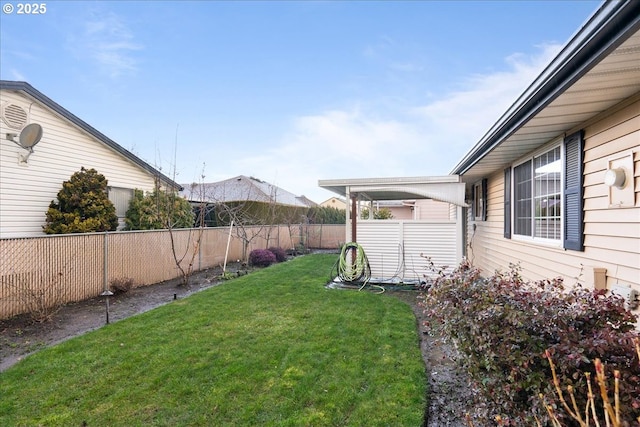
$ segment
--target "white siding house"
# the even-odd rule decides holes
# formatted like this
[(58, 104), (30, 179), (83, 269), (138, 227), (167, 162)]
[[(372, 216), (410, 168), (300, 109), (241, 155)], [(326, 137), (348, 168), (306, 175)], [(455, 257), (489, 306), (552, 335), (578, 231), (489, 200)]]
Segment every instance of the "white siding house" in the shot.
[[(115, 205), (120, 220), (124, 215), (134, 188), (152, 192), (157, 178), (162, 185), (179, 186), (154, 168), (119, 145), (68, 111), (25, 82), (0, 81), (0, 238), (40, 236), (44, 234), (42, 230), (50, 202), (55, 199), (64, 182), (83, 167), (95, 169), (106, 177), (109, 187), (109, 197)], [(29, 152), (12, 141), (8, 134), (18, 135), (25, 126), (33, 122), (42, 126), (43, 136), (25, 162), (24, 158)]]
[(452, 170), (467, 184), (467, 198), (473, 200), (469, 218), (469, 256), (487, 275), (496, 270), (508, 270), (510, 263), (520, 263), (523, 277), (532, 280), (562, 276), (567, 284), (579, 283), (628, 295), (630, 290), (640, 291), (640, 2), (636, 1), (604, 2), (506, 113)]

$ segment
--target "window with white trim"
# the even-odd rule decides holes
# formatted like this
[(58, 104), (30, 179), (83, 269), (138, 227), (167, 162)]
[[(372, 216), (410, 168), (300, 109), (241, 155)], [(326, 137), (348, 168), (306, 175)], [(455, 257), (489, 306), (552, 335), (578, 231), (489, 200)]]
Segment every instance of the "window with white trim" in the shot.
[(583, 190), (584, 160), (584, 132), (581, 130), (564, 138), (562, 144), (506, 169), (504, 173), (504, 237), (509, 239), (514, 235), (549, 241), (561, 241), (564, 248), (579, 251), (584, 251), (584, 194)]
[(561, 234), (562, 220), (561, 214), (562, 196), (562, 174), (561, 149), (559, 146), (554, 149), (534, 158), (534, 236), (547, 239), (560, 240), (562, 236)]
[(514, 167), (513, 181), (514, 195), (514, 208), (513, 212), (514, 234), (518, 235), (544, 239), (558, 240), (562, 239), (562, 168), (561, 147), (557, 146)]

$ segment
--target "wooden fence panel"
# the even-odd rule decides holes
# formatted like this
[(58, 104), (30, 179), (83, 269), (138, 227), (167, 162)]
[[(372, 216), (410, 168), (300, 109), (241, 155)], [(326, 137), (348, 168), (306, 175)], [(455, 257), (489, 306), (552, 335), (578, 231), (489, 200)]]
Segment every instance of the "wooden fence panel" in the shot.
[(41, 307), (85, 299), (96, 295), (102, 287), (102, 272), (104, 268), (102, 252), (104, 234), (80, 234), (65, 236), (47, 236), (42, 238), (8, 239), (0, 240), (0, 318), (4, 318), (32, 310), (34, 305)]
[[(163, 230), (61, 235), (25, 238), (0, 239), (0, 319), (32, 311), (34, 304), (48, 307), (99, 296), (113, 279), (131, 278), (137, 287), (173, 279), (181, 275), (174, 259), (173, 246), (184, 269), (193, 261), (193, 271), (224, 265), (225, 258), (230, 263), (243, 259), (243, 239), (239, 237), (245, 234), (249, 240), (246, 255), (252, 250), (273, 247), (291, 249), (302, 243), (309, 248), (336, 248), (344, 238), (345, 225), (282, 225), (267, 227), (244, 227), (241, 231), (236, 227), (229, 233), (229, 227), (197, 229)], [(196, 241), (202, 232), (199, 246)]]
[(327, 225), (323, 224), (321, 225), (309, 225), (305, 226), (306, 240), (306, 246), (310, 248), (319, 249), (340, 249), (345, 242), (345, 225), (339, 224), (338, 225), (332, 224)]

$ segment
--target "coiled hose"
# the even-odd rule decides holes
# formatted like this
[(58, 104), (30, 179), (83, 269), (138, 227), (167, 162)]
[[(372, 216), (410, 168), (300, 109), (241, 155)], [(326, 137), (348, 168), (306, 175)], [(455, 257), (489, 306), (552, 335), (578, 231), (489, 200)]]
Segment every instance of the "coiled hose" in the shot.
[(343, 245), (337, 264), (337, 276), (344, 282), (352, 283), (355, 282), (362, 282), (364, 287), (369, 281), (371, 278), (371, 271), (369, 262), (362, 246), (355, 242), (351, 242)]

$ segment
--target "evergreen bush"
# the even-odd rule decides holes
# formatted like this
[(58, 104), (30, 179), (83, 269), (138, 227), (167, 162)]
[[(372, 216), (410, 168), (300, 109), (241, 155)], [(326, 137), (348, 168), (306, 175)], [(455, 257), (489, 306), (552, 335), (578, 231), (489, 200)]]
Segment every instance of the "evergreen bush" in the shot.
[(127, 230), (147, 230), (177, 228), (190, 228), (194, 226), (194, 214), (190, 203), (184, 198), (171, 191), (165, 191), (158, 189), (145, 195), (142, 190), (136, 189), (126, 214), (125, 221)]
[(94, 169), (86, 169), (82, 167), (80, 171), (73, 174), (68, 181), (63, 182), (63, 188), (57, 193), (57, 201), (51, 201), (46, 214), (46, 222), (42, 230), (48, 234), (80, 233), (113, 231), (117, 229), (118, 221), (114, 205), (108, 198), (107, 191), (107, 181), (105, 177)]

